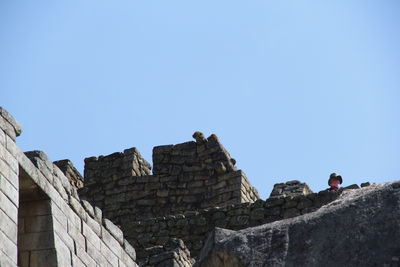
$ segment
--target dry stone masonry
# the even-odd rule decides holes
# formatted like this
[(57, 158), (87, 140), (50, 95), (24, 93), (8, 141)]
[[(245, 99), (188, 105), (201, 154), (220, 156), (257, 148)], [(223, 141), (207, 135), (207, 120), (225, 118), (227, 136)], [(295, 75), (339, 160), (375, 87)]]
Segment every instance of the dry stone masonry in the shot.
[(21, 132), (22, 128), (9, 113), (0, 107), (0, 266), (4, 267), (13, 266), (118, 266), (136, 266), (136, 253), (134, 249), (125, 238), (121, 230), (102, 215), (102, 211), (88, 202), (80, 199), (75, 186), (56, 165), (52, 163), (42, 151), (35, 151), (24, 153), (18, 148), (15, 142), (16, 138)]
[(73, 186), (76, 188), (80, 188), (83, 187), (83, 178), (77, 169), (75, 168), (70, 160), (66, 159), (67, 160), (62, 160), (53, 162), (65, 175)]
[(336, 200), (311, 213), (296, 217), (238, 231), (216, 228), (207, 240), (196, 265), (200, 267), (221, 267), (228, 266), (232, 267), (247, 266), (304, 266), (315, 267), (324, 266), (328, 267), (345, 266), (378, 266), (391, 267), (400, 266), (400, 251), (399, 247), (400, 229), (400, 210), (397, 206), (400, 202), (400, 180), (391, 183), (375, 184), (360, 189), (353, 186), (349, 189), (344, 190)]
[[(153, 150), (153, 167), (142, 157), (136, 147), (105, 156), (85, 158), (84, 179), (69, 160), (52, 161), (41, 151), (22, 152), (15, 143), (16, 139), (22, 132), (22, 127), (4, 108), (0, 109), (0, 266), (105, 266), (188, 267), (197, 264), (204, 266), (241, 266), (247, 262), (253, 262), (251, 258), (231, 250), (215, 251), (216, 235), (227, 235), (261, 225), (273, 225), (311, 214), (332, 202), (336, 201), (353, 189), (360, 189), (356, 184), (334, 191), (325, 190), (314, 194), (305, 183), (295, 180), (275, 185), (268, 200), (262, 200), (243, 172), (235, 167), (236, 162), (225, 149), (214, 133), (206, 139), (200, 131), (193, 134), (194, 141), (173, 145), (156, 146)], [(274, 249), (273, 241), (268, 259), (261, 257), (260, 261), (277, 266), (273, 261), (280, 257), (281, 248)], [(268, 232), (272, 239), (287, 240), (277, 231), (278, 235)], [(395, 256), (389, 264), (396, 264), (400, 261)], [(363, 183), (361, 187), (369, 187), (370, 183)]]
[(306, 195), (314, 192), (308, 187), (308, 185), (297, 180), (292, 180), (294, 181), (289, 181), (285, 183), (281, 183), (275, 184), (273, 189), (270, 195), (270, 198), (276, 198), (290, 196), (294, 197), (299, 196)]
[(324, 205), (333, 201), (339, 197), (344, 189), (334, 191), (323, 191), (306, 195), (294, 197), (290, 196), (278, 198), (270, 198), (265, 201), (260, 199), (253, 203), (244, 203), (219, 207), (197, 211), (186, 211), (185, 213), (159, 217), (143, 220), (131, 222), (129, 226), (125, 231), (128, 240), (133, 244), (137, 251), (140, 261), (146, 254), (146, 248), (160, 245), (172, 238), (182, 239), (187, 247), (190, 251), (192, 257), (196, 258), (199, 254), (204, 244), (209, 233), (213, 231), (216, 227), (234, 230), (238, 230), (243, 229), (305, 214), (315, 211)]
[(251, 186), (245, 174), (234, 166), (235, 161), (219, 142), (215, 135), (211, 135), (208, 139), (202, 139), (195, 142), (188, 142), (181, 144), (154, 147), (153, 152), (153, 174), (150, 175), (151, 166), (141, 156), (136, 148), (127, 149), (122, 153), (115, 153), (107, 156), (93, 157), (85, 159), (85, 186), (80, 192), (81, 196), (103, 209), (107, 217), (111, 218), (119, 224), (125, 224), (123, 222), (164, 215), (179, 213), (186, 211), (246, 202), (253, 202), (259, 198), (257, 190)]

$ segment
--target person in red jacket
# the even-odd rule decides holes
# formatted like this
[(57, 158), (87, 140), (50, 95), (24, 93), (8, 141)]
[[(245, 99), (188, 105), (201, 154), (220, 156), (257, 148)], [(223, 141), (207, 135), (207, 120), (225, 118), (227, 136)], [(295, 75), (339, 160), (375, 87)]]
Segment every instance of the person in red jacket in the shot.
[(330, 186), (330, 190), (337, 190), (339, 188), (343, 181), (341, 176), (335, 173), (332, 173), (328, 181), (328, 185)]

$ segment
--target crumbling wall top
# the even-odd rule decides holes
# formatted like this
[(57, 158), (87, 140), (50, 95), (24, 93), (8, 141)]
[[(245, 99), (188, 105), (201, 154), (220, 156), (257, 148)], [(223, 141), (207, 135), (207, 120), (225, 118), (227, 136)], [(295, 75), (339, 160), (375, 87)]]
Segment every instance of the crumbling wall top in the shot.
[(281, 183), (275, 184), (273, 189), (270, 195), (270, 198), (286, 197), (290, 196), (293, 197), (310, 194), (313, 193), (313, 192), (306, 183), (301, 183), (301, 182), (297, 180), (293, 180), (285, 183)]

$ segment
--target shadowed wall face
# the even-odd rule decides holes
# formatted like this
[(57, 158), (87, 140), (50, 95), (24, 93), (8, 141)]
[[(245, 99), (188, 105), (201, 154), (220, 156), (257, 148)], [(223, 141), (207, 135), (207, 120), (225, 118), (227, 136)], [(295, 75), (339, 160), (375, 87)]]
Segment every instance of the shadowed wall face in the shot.
[(18, 221), (18, 265), (22, 267), (39, 266), (57, 266), (57, 255), (54, 242), (53, 219), (51, 209), (50, 200), (30, 179), (22, 169), (20, 169), (20, 203)]

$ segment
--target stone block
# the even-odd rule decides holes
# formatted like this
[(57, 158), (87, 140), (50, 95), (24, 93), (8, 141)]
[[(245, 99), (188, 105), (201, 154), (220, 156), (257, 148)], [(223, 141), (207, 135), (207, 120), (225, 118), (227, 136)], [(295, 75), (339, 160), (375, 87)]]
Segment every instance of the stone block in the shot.
[(17, 159), (11, 155), (9, 151), (3, 146), (0, 146), (0, 159), (4, 160), (14, 173), (17, 174), (19, 173), (19, 167)]
[(6, 135), (2, 129), (0, 127), (0, 145), (6, 146)]
[(117, 226), (109, 220), (105, 218), (103, 220), (103, 224), (105, 227), (116, 240), (122, 245), (124, 244), (124, 239), (122, 230)]
[(137, 178), (136, 182), (139, 183), (155, 183), (159, 182), (159, 176), (154, 175), (144, 176), (137, 177)]
[(233, 216), (230, 220), (230, 222), (229, 222), (231, 226), (244, 226), (248, 225), (249, 221), (249, 216), (247, 215), (236, 215), (238, 216)]
[(95, 217), (95, 214), (93, 206), (86, 200), (81, 200), (81, 203), (84, 208), (89, 215), (93, 218)]
[(19, 188), (19, 183), (18, 174), (13, 171), (12, 170), (3, 159), (0, 159), (0, 174), (1, 174), (8, 179), (7, 180), (15, 187), (13, 188)]
[(302, 209), (311, 207), (313, 206), (313, 202), (307, 198), (304, 198), (300, 200), (297, 206), (298, 209)]
[[(52, 215), (50, 216), (53, 216), (54, 220), (56, 220), (62, 225), (64, 229), (67, 229), (68, 225), (68, 218), (54, 202), (51, 203), (51, 207)], [(80, 222), (79, 225), (80, 227)]]
[(87, 214), (85, 210), (80, 203), (80, 201), (71, 196), (69, 196), (69, 204), (70, 204), (72, 208), (80, 218), (84, 221), (86, 221), (86, 218)]
[(6, 179), (1, 173), (0, 176), (0, 189), (13, 203), (17, 208), (19, 204), (19, 195), (17, 190), (8, 179)]
[[(84, 222), (82, 224), (82, 233), (85, 237), (88, 243), (89, 241), (91, 245), (90, 246), (94, 247), (95, 249), (99, 251), (100, 250), (100, 246), (101, 240), (99, 236)], [(89, 245), (89, 244), (87, 245), (88, 247)]]
[(95, 206), (94, 208), (95, 216), (95, 220), (99, 222), (100, 223), (102, 223), (102, 211), (99, 207)]
[(4, 252), (10, 259), (13, 262), (17, 262), (17, 256), (18, 250), (17, 245), (13, 242), (0, 230), (0, 251)]
[(53, 228), (55, 235), (62, 240), (63, 243), (67, 246), (70, 251), (74, 251), (75, 250), (74, 245), (74, 241), (72, 237), (68, 234), (68, 230), (62, 227), (62, 226), (57, 220), (53, 220)]
[(74, 254), (72, 254), (72, 266), (75, 267), (85, 267), (88, 265), (85, 265), (81, 259), (77, 256)]
[(15, 141), (17, 136), (13, 127), (6, 119), (1, 116), (0, 117), (0, 129), (2, 129), (6, 135), (7, 135), (14, 141)]
[(81, 261), (88, 267), (94, 267), (98, 266), (95, 260), (90, 256), (89, 255), (83, 247), (77, 245), (76, 248), (77, 253), (76, 254)]
[(183, 202), (186, 203), (196, 203), (200, 201), (200, 197), (195, 195), (187, 195), (183, 196)]
[(54, 236), (55, 247), (57, 251), (57, 265), (55, 266), (70, 266), (71, 264), (71, 256), (72, 254), (68, 247), (63, 241), (56, 233)]
[(105, 244), (111, 249), (116, 256), (120, 258), (121, 256), (122, 247), (121, 246), (119, 242), (111, 235), (107, 229), (103, 228), (102, 231), (102, 239)]
[(161, 190), (157, 190), (157, 197), (168, 197), (169, 193), (169, 190), (165, 189), (159, 189)]
[(253, 220), (257, 220), (262, 219), (264, 218), (264, 214), (265, 212), (264, 208), (255, 208), (257, 209), (253, 209), (250, 214), (250, 219)]
[[(53, 223), (52, 216), (50, 215), (38, 215), (40, 216), (26, 217), (24, 218), (25, 230), (26, 233), (37, 232), (42, 232), (47, 231), (53, 227)], [(63, 229), (66, 230), (66, 224), (64, 229), (64, 226)]]
[(145, 190), (148, 191), (157, 189), (161, 188), (161, 184), (157, 182), (158, 183), (146, 183), (145, 186)]
[(286, 208), (292, 208), (297, 206), (298, 202), (296, 200), (292, 199), (286, 199), (285, 203), (283, 207)]
[(118, 257), (112, 252), (108, 246), (106, 246), (102, 241), (101, 245), (101, 249), (100, 252), (106, 259), (111, 265), (112, 266), (118, 266)]
[(204, 181), (200, 180), (198, 180), (196, 181), (188, 182), (188, 183), (187, 187), (190, 188), (202, 187), (204, 185)]
[(157, 154), (167, 154), (171, 152), (174, 146), (175, 145), (163, 145), (161, 146), (155, 146), (153, 149), (153, 157)]
[(37, 266), (35, 267), (46, 266), (59, 266), (57, 260), (57, 254), (56, 250), (54, 248), (50, 249), (42, 250), (31, 251), (30, 260), (30, 267)]
[(72, 225), (68, 225), (68, 229), (67, 231), (70, 236), (71, 236), (74, 241), (76, 245), (76, 246), (80, 246), (80, 247), (84, 248), (86, 243), (85, 238), (82, 234), (79, 225), (79, 230), (76, 226)]
[(22, 127), (18, 121), (16, 121), (14, 117), (10, 114), (9, 114), (7, 110), (2, 107), (0, 107), (0, 117), (5, 119), (12, 127), (14, 131), (16, 136), (19, 136), (22, 132)]
[(365, 187), (370, 186), (370, 182), (363, 182), (365, 183), (361, 183), (361, 188)]
[(49, 249), (54, 248), (54, 236), (52, 231), (48, 231), (44, 232), (26, 233), (19, 237), (18, 248), (21, 251), (34, 250)]
[(314, 207), (307, 207), (309, 208), (304, 208), (301, 212), (301, 214), (305, 214), (310, 213), (318, 209)]
[(54, 187), (58, 192), (62, 198), (66, 201), (68, 201), (68, 195), (63, 186), (61, 181), (56, 177), (55, 176), (52, 183)]
[(287, 219), (285, 218), (291, 218), (297, 216), (301, 214), (299, 210), (296, 208), (290, 208), (285, 210), (284, 209), (283, 218)]
[[(155, 195), (155, 190), (154, 192), (152, 191), (153, 192), (145, 191), (137, 191), (135, 192), (130, 192), (130, 198), (133, 200), (137, 200), (145, 198), (151, 196)], [(152, 203), (151, 205), (153, 205)]]
[(178, 259), (179, 257), (177, 253), (173, 251), (168, 251), (170, 252), (166, 252), (154, 255), (150, 258), (149, 262), (151, 265), (155, 265), (155, 264), (159, 263), (168, 259)]
[[(125, 251), (129, 256), (131, 259), (136, 260), (136, 252), (133, 246), (125, 239), (124, 238), (123, 247)], [(127, 264), (126, 261), (125, 264)]]
[(18, 221), (18, 209), (10, 199), (0, 191), (0, 209), (3, 210), (4, 213), (7, 214), (10, 219), (15, 223), (19, 222)]
[[(6, 135), (5, 138), (5, 143), (4, 145), (6, 148), (14, 158), (17, 158), (17, 154), (21, 151), (20, 150), (16, 144), (10, 137)], [(1, 129), (0, 131), (2, 132)]]
[(265, 207), (268, 208), (277, 206), (281, 206), (285, 201), (285, 199), (283, 198), (271, 198), (267, 199), (265, 203)]
[[(75, 168), (69, 160), (65, 160), (61, 161), (57, 161), (53, 162), (52, 169), (53, 173), (61, 182), (65, 190), (70, 194), (73, 186), (72, 184), (78, 188), (83, 179)], [(61, 171), (59, 165), (62, 167), (65, 172)], [(64, 163), (64, 165), (60, 165), (63, 163)], [(65, 164), (66, 164), (68, 165), (66, 167)], [(74, 172), (76, 171), (77, 173)]]
[(91, 246), (88, 244), (86, 248), (87, 249), (86, 251), (89, 256), (93, 259), (94, 259), (97, 264), (97, 265), (102, 266), (107, 266), (109, 265), (107, 262), (106, 258), (101, 254), (100, 249), (94, 248), (96, 247)]
[(140, 199), (136, 201), (137, 205), (142, 206), (155, 206), (156, 202), (156, 199)]
[(360, 188), (357, 184), (354, 184), (350, 185), (346, 187), (342, 188), (345, 189), (359, 189)]
[(10, 240), (16, 244), (17, 244), (18, 227), (16, 223), (1, 210), (0, 211), (0, 229)]
[(271, 216), (275, 216), (280, 215), (281, 209), (279, 206), (278, 207), (274, 207), (265, 209), (265, 215)]
[(86, 223), (100, 238), (101, 234), (101, 226), (97, 221), (93, 219), (89, 216), (88, 215)]

